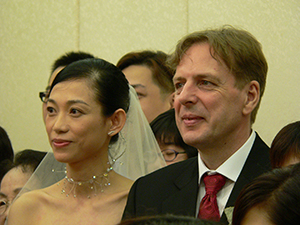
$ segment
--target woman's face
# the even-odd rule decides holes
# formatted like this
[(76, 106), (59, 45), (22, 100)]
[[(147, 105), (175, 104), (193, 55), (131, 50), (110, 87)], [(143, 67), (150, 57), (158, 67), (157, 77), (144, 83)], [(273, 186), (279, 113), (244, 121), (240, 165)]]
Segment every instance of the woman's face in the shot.
[(84, 160), (92, 160), (96, 157), (101, 157), (105, 154), (107, 154), (107, 149), (110, 139), (108, 135), (109, 129), (111, 125), (111, 121), (102, 115), (102, 108), (95, 98), (93, 90), (85, 79), (78, 79), (80, 80), (65, 81), (55, 85), (50, 94), (47, 104), (46, 127), (50, 144), (53, 149), (55, 158), (60, 162), (73, 163)]
[(173, 143), (162, 144), (160, 143), (159, 145), (165, 160), (166, 160), (166, 164), (169, 165), (178, 162), (188, 159), (188, 155), (186, 154), (184, 149), (180, 146)]

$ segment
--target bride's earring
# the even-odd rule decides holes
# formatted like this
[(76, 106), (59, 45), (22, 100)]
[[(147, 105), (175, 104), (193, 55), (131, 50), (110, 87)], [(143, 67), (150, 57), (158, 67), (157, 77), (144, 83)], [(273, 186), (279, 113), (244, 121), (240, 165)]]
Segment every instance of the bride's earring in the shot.
[(114, 131), (110, 131), (109, 133), (108, 131), (108, 135), (110, 135), (114, 133)]

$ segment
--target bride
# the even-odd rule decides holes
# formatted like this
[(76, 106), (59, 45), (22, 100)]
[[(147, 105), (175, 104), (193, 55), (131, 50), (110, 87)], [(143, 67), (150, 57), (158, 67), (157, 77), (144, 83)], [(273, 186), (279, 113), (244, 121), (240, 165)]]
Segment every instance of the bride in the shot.
[[(64, 178), (46, 188), (31, 191), (23, 194), (12, 204), (8, 218), (8, 225), (13, 224), (114, 224), (120, 222), (127, 199), (128, 193), (134, 179), (143, 174), (165, 165), (160, 153), (157, 143), (153, 142), (151, 149), (144, 149), (145, 143), (152, 139), (152, 135), (140, 137), (141, 133), (138, 129), (148, 129), (148, 124), (143, 114), (131, 116), (130, 112), (136, 110), (141, 111), (139, 104), (133, 104), (137, 98), (122, 72), (113, 65), (101, 59), (87, 59), (72, 63), (60, 72), (53, 82), (47, 101), (46, 129), (50, 144), (53, 150), (53, 155), (58, 162), (66, 163), (62, 171), (52, 167), (52, 173), (64, 173)], [(38, 169), (32, 180), (35, 185), (45, 182), (40, 177)], [(141, 174), (136, 174), (140, 163), (144, 163)], [(42, 176), (48, 181), (52, 177), (51, 173), (47, 173)], [(129, 147), (136, 142), (141, 142), (141, 147)], [(147, 156), (141, 158), (141, 151), (147, 151)], [(138, 120), (142, 121), (136, 126)], [(136, 128), (131, 128), (135, 124)]]

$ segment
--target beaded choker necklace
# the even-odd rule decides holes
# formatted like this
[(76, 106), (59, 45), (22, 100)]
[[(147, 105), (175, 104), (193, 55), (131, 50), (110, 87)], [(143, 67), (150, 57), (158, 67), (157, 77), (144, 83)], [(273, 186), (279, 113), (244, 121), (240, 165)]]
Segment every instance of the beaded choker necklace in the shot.
[[(68, 196), (69, 198), (70, 194), (75, 198), (77, 197), (76, 192), (76, 188), (79, 187), (88, 186), (89, 190), (93, 190), (93, 196), (97, 196), (98, 192), (100, 191), (101, 193), (104, 192), (104, 188), (111, 185), (110, 181), (109, 180), (109, 173), (113, 168), (108, 161), (109, 166), (106, 171), (106, 172), (100, 175), (95, 176), (95, 175), (90, 179), (86, 181), (76, 181), (71, 178), (67, 176), (67, 172), (65, 169), (65, 176), (62, 191), (61, 189), (61, 194), (65, 194), (67, 198)], [(66, 189), (68, 183), (69, 183), (73, 186), (71, 188), (67, 193)], [(91, 197), (89, 194), (87, 197), (89, 200)]]

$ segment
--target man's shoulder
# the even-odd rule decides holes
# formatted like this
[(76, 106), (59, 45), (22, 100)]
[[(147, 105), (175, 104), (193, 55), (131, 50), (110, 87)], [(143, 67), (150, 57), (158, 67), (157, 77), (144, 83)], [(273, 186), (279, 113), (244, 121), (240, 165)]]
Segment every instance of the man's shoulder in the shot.
[(143, 181), (148, 182), (148, 180), (166, 180), (164, 181), (172, 180), (184, 173), (185, 174), (189, 174), (192, 176), (196, 171), (197, 173), (198, 163), (198, 157), (193, 157), (186, 160), (176, 163), (169, 165), (155, 171), (140, 178), (138, 179)]
[(269, 147), (262, 139), (256, 131), (256, 137), (254, 143), (252, 147), (253, 150), (254, 148), (266, 151), (269, 151), (270, 148)]
[(254, 143), (252, 147), (249, 155), (248, 158), (250, 161), (253, 160), (257, 163), (255, 164), (260, 164), (264, 167), (268, 169), (268, 170), (271, 169), (270, 160), (269, 150), (270, 150), (269, 146), (262, 140), (258, 134), (256, 134), (256, 137)]
[(267, 144), (262, 140), (258, 134), (256, 134), (256, 137), (253, 145), (246, 161), (243, 169), (241, 173), (248, 177), (251, 180), (263, 173), (268, 171), (271, 170), (271, 165), (270, 161), (269, 148)]

